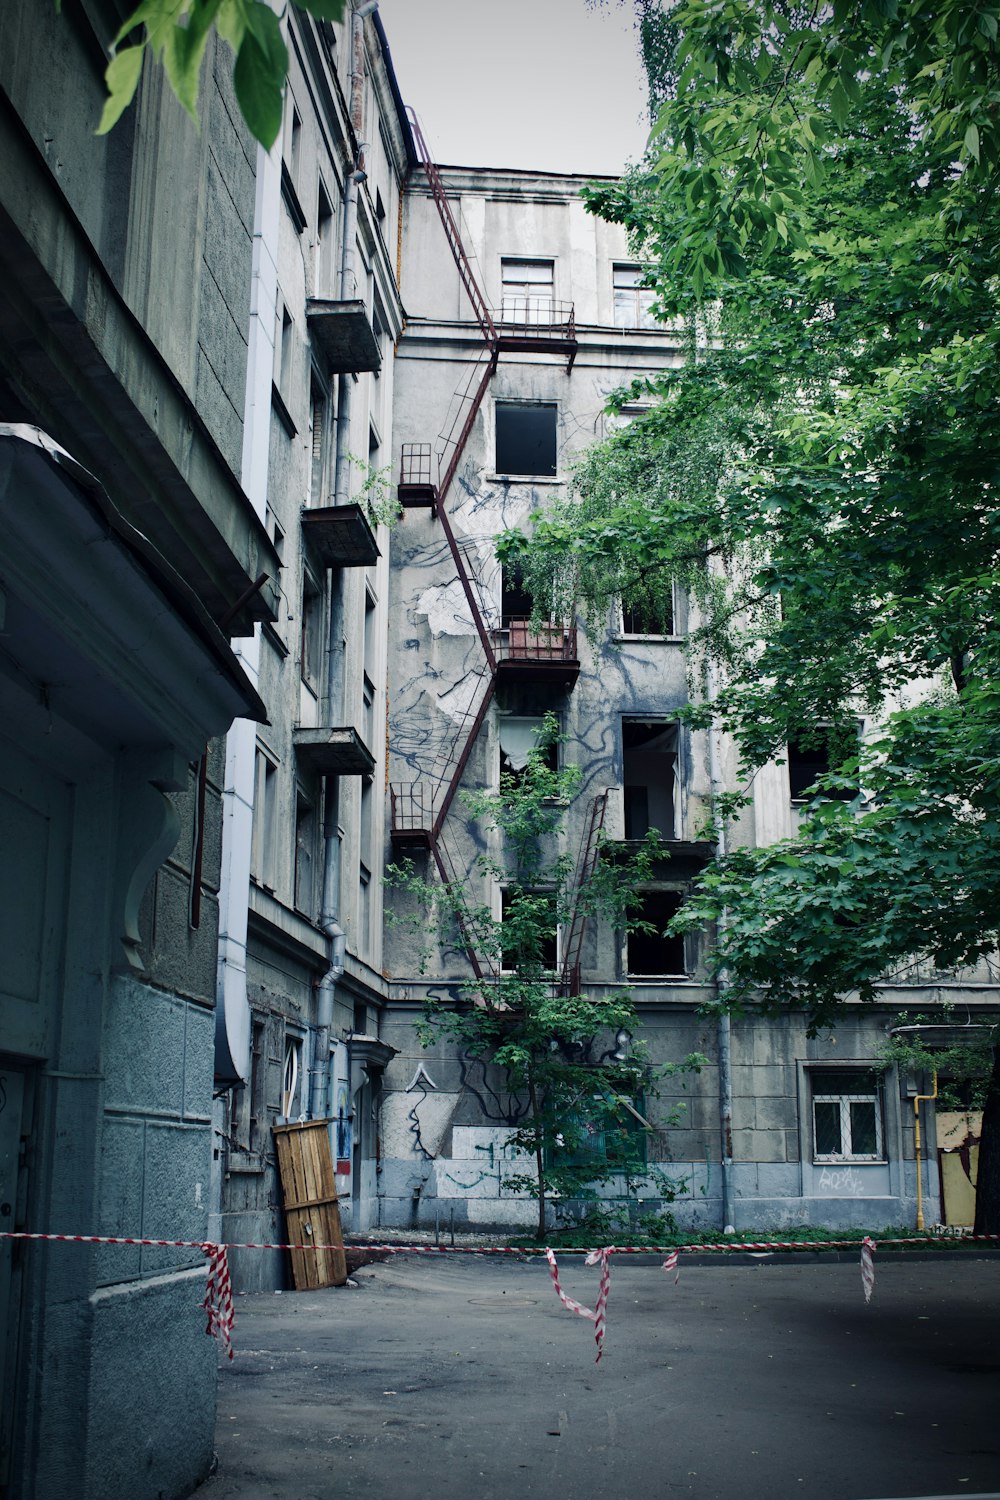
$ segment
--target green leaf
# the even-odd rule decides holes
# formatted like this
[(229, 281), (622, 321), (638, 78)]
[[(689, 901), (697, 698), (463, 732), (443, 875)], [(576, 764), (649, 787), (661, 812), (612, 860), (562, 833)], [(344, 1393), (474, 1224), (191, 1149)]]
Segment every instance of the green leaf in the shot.
[(192, 118), (197, 119), (197, 103), (201, 65), (210, 32), (222, 0), (195, 0), (188, 15), (187, 25), (174, 25), (168, 34), (164, 52), (164, 64), (170, 82), (179, 101)]
[(108, 89), (108, 94), (96, 132), (99, 136), (105, 134), (114, 126), (134, 97), (141, 73), (145, 48), (144, 43), (121, 50), (113, 57), (105, 72), (105, 82)]
[(964, 145), (969, 154), (979, 163), (980, 157), (980, 134), (978, 126), (973, 122), (967, 126), (964, 138)]
[(247, 30), (237, 55), (233, 76), (236, 95), (245, 119), (253, 135), (268, 150), (273, 144), (281, 128), (283, 108), (283, 89), (288, 63), (287, 51), (281, 36), (278, 19), (267, 6), (255, 0), (246, 13)]
[(318, 19), (338, 21), (343, 19), (345, 11), (345, 0), (295, 0), (295, 4), (300, 8)]

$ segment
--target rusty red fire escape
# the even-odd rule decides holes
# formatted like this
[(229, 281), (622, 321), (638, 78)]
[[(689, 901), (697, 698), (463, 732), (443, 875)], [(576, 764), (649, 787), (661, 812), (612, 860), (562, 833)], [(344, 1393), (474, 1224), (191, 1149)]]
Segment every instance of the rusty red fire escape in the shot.
[[(483, 347), (463, 389), (456, 393), (455, 414), (438, 458), (439, 480), (434, 481), (434, 456), (431, 443), (409, 443), (402, 446), (398, 497), (403, 508), (426, 507), (439, 519), (483, 653), (483, 663), (455, 732), (432, 773), (420, 781), (390, 785), (392, 841), (398, 847), (427, 847), (444, 885), (453, 891), (463, 878), (445, 841), (444, 826), (500, 679), (531, 680), (573, 685), (579, 672), (576, 626), (548, 625), (533, 628), (529, 619), (502, 621), (503, 629), (490, 629), (484, 617), (481, 582), (470, 568), (466, 548), (455, 534), (448, 512), (448, 497), (502, 351), (546, 352), (565, 356), (570, 374), (578, 345), (572, 304), (547, 304), (549, 321), (540, 320), (536, 309), (528, 316), (524, 307), (502, 305), (498, 315), (489, 307), (468, 257), (439, 169), (433, 161), (416, 116), (408, 109), (416, 147), (457, 270), (482, 335)], [(579, 855), (575, 891), (592, 875), (606, 798), (595, 798)], [(585, 921), (577, 898), (567, 930), (566, 954), (561, 976), (562, 983), (579, 982), (579, 959)], [(468, 919), (461, 924), (462, 938), (477, 979), (493, 971), (493, 963), (483, 958), (473, 925)]]

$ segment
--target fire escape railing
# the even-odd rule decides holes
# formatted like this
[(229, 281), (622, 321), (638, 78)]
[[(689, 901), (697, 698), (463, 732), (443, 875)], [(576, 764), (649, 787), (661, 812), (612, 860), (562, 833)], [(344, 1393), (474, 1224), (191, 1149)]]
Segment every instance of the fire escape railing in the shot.
[[(568, 661), (576, 657), (576, 628), (546, 627), (532, 632), (527, 621), (512, 622), (514, 628), (499, 633), (488, 629), (477, 593), (478, 583), (470, 573), (463, 547), (455, 535), (446, 507), (447, 497), (496, 368), (501, 342), (525, 343), (537, 339), (565, 345), (576, 341), (573, 305), (552, 303), (551, 299), (519, 298), (502, 304), (499, 321), (494, 319), (471, 266), (438, 168), (433, 161), (414, 111), (407, 109), (414, 140), (456, 267), (483, 337), (482, 370), (477, 383), (475, 366), (461, 400), (467, 404), (456, 438), (449, 437), (450, 455), (436, 490), (436, 509), (485, 659), (485, 671), (443, 759), (441, 772), (429, 781), (390, 786), (392, 834), (402, 842), (423, 842), (430, 850), (443, 883), (453, 896), (462, 935), (474, 973), (481, 979), (493, 968), (478, 953), (480, 942), (459, 895), (465, 878), (457, 873), (443, 838), (444, 825), (495, 693), (499, 649), (506, 660)], [(406, 445), (401, 462), (400, 486), (432, 490), (430, 445)]]

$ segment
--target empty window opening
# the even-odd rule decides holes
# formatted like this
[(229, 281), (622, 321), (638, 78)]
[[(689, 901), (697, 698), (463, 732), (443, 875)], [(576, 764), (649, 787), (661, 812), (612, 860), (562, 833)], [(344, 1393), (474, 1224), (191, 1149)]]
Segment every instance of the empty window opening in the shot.
[(501, 625), (505, 630), (512, 620), (524, 620), (531, 618), (534, 607), (533, 596), (524, 586), (522, 570), (519, 564), (507, 564), (502, 568), (501, 579)]
[(621, 602), (622, 634), (632, 636), (672, 636), (675, 632), (675, 616), (672, 585), (668, 584), (661, 589), (648, 589), (623, 596)]
[(319, 584), (309, 572), (304, 572), (302, 593), (300, 649), (300, 671), (302, 680), (316, 697), (320, 694), (324, 644), (323, 633), (323, 595)]
[(502, 967), (505, 972), (524, 972), (530, 970), (554, 971), (558, 966), (558, 930), (556, 897), (554, 891), (503, 887), (501, 891), (501, 941)]
[(834, 765), (830, 755), (829, 732), (821, 726), (813, 733), (790, 739), (787, 746), (787, 759), (790, 797), (793, 802), (805, 800), (813, 795), (850, 800), (857, 794), (857, 787), (852, 787), (831, 791), (811, 792), (818, 778), (829, 773)]
[(502, 292), (501, 321), (519, 323), (550, 324), (553, 318), (554, 266), (553, 260), (532, 260), (503, 258), (501, 264)]
[(299, 787), (296, 794), (296, 816), (294, 862), (294, 888), (296, 909), (311, 919), (315, 914), (315, 855), (317, 831), (316, 809), (312, 802)]
[(675, 839), (677, 823), (676, 810), (677, 782), (676, 776), (677, 728), (676, 722), (622, 718), (623, 773), (625, 838), (642, 839), (653, 829), (664, 839)]
[(555, 477), (557, 470), (557, 407), (553, 404), (501, 403), (496, 404), (496, 471), (503, 474), (542, 477)]
[(627, 973), (638, 976), (683, 976), (687, 971), (683, 936), (666, 935), (664, 930), (682, 905), (682, 896), (676, 891), (646, 890), (638, 893), (639, 906), (634, 917), (650, 930), (629, 932), (627, 940)]
[(274, 884), (277, 783), (277, 765), (258, 748), (256, 754), (255, 791), (253, 815), (251, 871), (258, 883), (271, 890)]
[(814, 1161), (883, 1161), (881, 1097), (875, 1073), (866, 1069), (843, 1069), (811, 1073), (810, 1079), (813, 1105)]

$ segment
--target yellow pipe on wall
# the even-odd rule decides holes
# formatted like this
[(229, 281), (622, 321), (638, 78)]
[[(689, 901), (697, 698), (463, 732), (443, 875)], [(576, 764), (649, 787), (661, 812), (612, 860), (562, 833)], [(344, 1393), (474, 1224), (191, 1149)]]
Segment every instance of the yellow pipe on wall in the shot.
[(927, 1095), (917, 1095), (914, 1099), (914, 1131), (916, 1166), (917, 1182), (917, 1215), (916, 1226), (918, 1230), (923, 1230), (925, 1226), (924, 1221), (922, 1191), (921, 1151), (920, 1103), (936, 1100), (938, 1093), (938, 1079), (936, 1070), (932, 1070), (933, 1092)]

